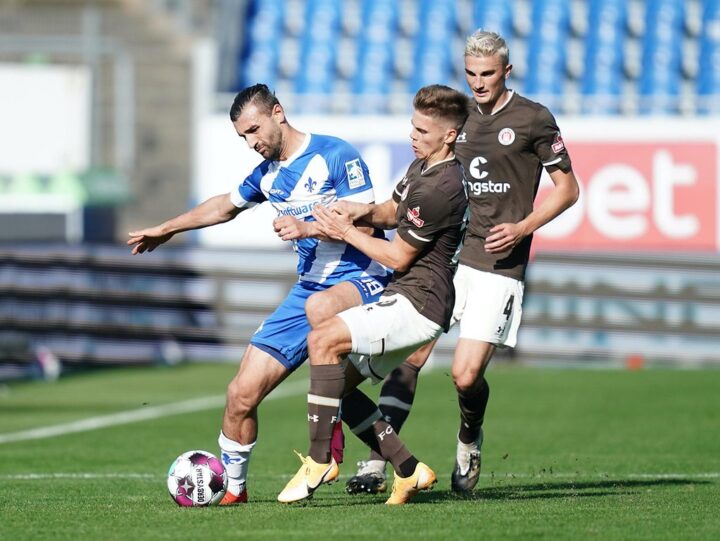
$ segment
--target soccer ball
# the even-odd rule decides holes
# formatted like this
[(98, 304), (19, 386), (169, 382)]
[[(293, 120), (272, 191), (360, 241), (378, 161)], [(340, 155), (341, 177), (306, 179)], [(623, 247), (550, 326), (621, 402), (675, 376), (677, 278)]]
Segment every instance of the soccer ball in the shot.
[(217, 505), (223, 497), (226, 491), (228, 482), (227, 473), (221, 461), (211, 453), (200, 450), (193, 450), (182, 454), (170, 466), (167, 479), (168, 490), (173, 500), (180, 506), (204, 506)]

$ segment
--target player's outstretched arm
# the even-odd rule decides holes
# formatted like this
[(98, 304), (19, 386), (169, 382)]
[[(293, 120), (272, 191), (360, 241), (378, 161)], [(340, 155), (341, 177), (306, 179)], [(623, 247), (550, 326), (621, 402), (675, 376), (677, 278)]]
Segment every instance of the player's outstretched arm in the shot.
[(333, 204), (329, 207), (332, 211), (349, 216), (353, 222), (383, 229), (394, 229), (397, 225), (395, 214), (398, 205), (391, 199), (381, 204), (367, 204), (345, 201), (339, 201)]
[(487, 237), (485, 244), (485, 251), (491, 253), (501, 253), (512, 249), (526, 237), (542, 226), (549, 222), (570, 207), (577, 201), (579, 194), (579, 188), (577, 180), (572, 170), (566, 172), (558, 169), (550, 173), (550, 177), (554, 184), (554, 188), (538, 207), (533, 210), (526, 218), (516, 224), (512, 223), (498, 224), (490, 230), (491, 235)]
[(200, 204), (189, 211), (154, 227), (129, 232), (129, 238), (126, 244), (132, 247), (131, 253), (135, 255), (150, 252), (171, 239), (175, 234), (185, 231), (202, 228), (229, 221), (236, 217), (242, 209), (235, 206), (230, 199), (230, 194), (222, 194), (213, 197)]
[(328, 236), (337, 240), (342, 240), (352, 245), (372, 259), (394, 270), (401, 272), (407, 270), (418, 257), (420, 250), (405, 242), (399, 235), (395, 236), (391, 242), (374, 237), (358, 229), (348, 215), (340, 213), (337, 209), (330, 210), (318, 204), (312, 213), (320, 226)]
[(321, 240), (335, 240), (327, 236), (322, 229), (318, 226), (316, 222), (299, 220), (290, 216), (279, 216), (273, 220), (273, 228), (281, 240), (286, 241), (298, 240), (308, 238), (317, 238)]

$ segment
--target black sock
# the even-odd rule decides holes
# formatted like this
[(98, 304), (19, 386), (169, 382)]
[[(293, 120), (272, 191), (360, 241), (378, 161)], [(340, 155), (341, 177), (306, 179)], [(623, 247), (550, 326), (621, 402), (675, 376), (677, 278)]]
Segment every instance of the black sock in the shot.
[(483, 378), (480, 389), (474, 389), (463, 392), (458, 391), (458, 401), (460, 408), (460, 426), (458, 434), (458, 438), (460, 442), (467, 444), (475, 442), (479, 437), (489, 397), (489, 386), (487, 380)]
[(416, 467), (419, 462), (413, 455), (410, 458), (400, 464), (398, 470), (399, 475), (404, 478), (410, 477), (415, 471)]

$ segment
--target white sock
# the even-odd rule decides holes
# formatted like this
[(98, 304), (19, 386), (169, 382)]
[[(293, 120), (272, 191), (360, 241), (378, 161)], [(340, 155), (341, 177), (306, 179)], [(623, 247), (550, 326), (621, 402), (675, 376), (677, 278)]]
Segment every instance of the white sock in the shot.
[(228, 492), (236, 496), (240, 494), (245, 488), (246, 484), (250, 457), (252, 450), (256, 442), (245, 445), (239, 443), (226, 437), (221, 430), (218, 441), (221, 451), (221, 458), (228, 475)]
[(362, 473), (368, 473), (373, 472), (381, 475), (385, 475), (386, 461), (382, 460), (369, 460), (364, 462), (362, 469)]
[(470, 465), (469, 458), (470, 453), (476, 451), (480, 451), (483, 440), (483, 431), (480, 430), (478, 441), (467, 444), (462, 442), (458, 439), (457, 443), (456, 458), (457, 462), (460, 466), (460, 470), (463, 475), (467, 473)]

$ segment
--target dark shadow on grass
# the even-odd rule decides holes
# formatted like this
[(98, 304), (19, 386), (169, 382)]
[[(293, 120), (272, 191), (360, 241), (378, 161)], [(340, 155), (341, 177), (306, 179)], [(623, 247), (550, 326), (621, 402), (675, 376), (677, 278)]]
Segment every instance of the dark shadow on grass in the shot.
[[(603, 497), (638, 493), (640, 488), (681, 486), (688, 485), (708, 485), (711, 481), (680, 478), (670, 479), (610, 479), (595, 481), (569, 482), (546, 482), (527, 484), (511, 484), (496, 480), (494, 485), (480, 488), (471, 493), (465, 495), (446, 490), (435, 490), (418, 494), (412, 501), (410, 505), (444, 502), (494, 500), (519, 500)], [(373, 496), (368, 495), (318, 494), (309, 501), (286, 505), (287, 509), (372, 506), (383, 505), (389, 494)], [(268, 498), (252, 499), (253, 504), (276, 503), (281, 506), (275, 499)], [(514, 481), (508, 478), (509, 483)]]
[[(567, 482), (547, 482), (527, 484), (506, 484), (502, 482), (497, 482), (492, 486), (483, 487), (465, 495), (447, 491), (437, 491), (426, 495), (431, 501), (486, 500), (549, 499), (579, 497), (595, 497), (637, 493), (639, 488), (658, 487), (666, 487), (692, 485), (707, 485), (710, 481), (681, 478), (671, 479), (609, 479), (597, 481)], [(417, 496), (418, 502), (423, 495)]]

